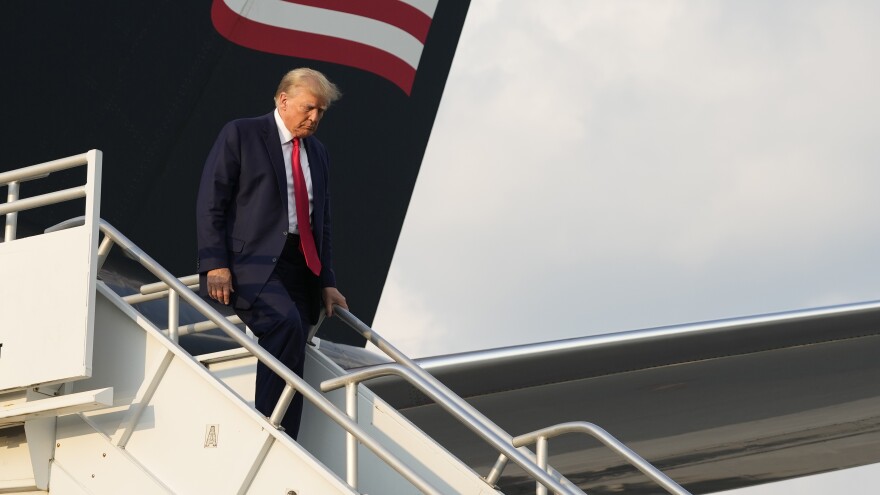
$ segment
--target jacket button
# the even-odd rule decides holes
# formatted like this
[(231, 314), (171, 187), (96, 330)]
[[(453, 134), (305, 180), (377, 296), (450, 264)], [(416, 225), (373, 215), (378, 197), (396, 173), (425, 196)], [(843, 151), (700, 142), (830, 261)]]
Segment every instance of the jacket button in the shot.
[(273, 257), (272, 260), (273, 263), (277, 262), (277, 258)]
[(286, 237), (288, 233), (287, 231), (282, 231), (282, 236)]

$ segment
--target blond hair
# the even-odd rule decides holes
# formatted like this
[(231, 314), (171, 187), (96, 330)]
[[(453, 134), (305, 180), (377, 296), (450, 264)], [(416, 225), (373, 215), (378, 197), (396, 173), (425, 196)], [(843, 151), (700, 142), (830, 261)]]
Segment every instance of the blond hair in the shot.
[(327, 103), (327, 107), (341, 97), (341, 93), (335, 84), (328, 80), (321, 72), (308, 68), (296, 68), (286, 73), (281, 80), (275, 94), (274, 98), (277, 106), (278, 99), (281, 93), (295, 94), (298, 88), (304, 88), (312, 92)]

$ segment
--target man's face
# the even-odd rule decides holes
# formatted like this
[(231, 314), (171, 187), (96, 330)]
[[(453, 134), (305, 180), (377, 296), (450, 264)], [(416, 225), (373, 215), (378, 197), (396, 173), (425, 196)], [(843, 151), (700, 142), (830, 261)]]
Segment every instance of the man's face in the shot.
[(327, 108), (328, 104), (306, 88), (292, 88), (290, 93), (282, 92), (278, 99), (278, 110), (284, 124), (294, 137), (304, 138), (311, 135), (316, 131), (318, 124)]

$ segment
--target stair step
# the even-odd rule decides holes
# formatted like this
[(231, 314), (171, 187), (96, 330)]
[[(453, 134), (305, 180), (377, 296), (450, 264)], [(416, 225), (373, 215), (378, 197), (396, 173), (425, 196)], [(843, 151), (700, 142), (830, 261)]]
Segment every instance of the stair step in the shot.
[(113, 388), (109, 387), (39, 400), (22, 403), (0, 410), (0, 427), (21, 423), (28, 420), (45, 417), (59, 416), (104, 408), (113, 405)]

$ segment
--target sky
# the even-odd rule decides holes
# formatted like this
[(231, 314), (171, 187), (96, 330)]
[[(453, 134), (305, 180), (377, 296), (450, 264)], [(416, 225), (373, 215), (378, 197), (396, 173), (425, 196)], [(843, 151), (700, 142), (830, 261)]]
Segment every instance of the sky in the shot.
[[(880, 299), (876, 254), (880, 249), (880, 229), (875, 227), (880, 177), (880, 4), (867, 0), (553, 0), (473, 0), (374, 324), (376, 330), (414, 358), (669, 325)], [(730, 493), (760, 495), (783, 493), (867, 493), (869, 483), (841, 482), (832, 476), (827, 487), (819, 478), (795, 489), (774, 486)]]

